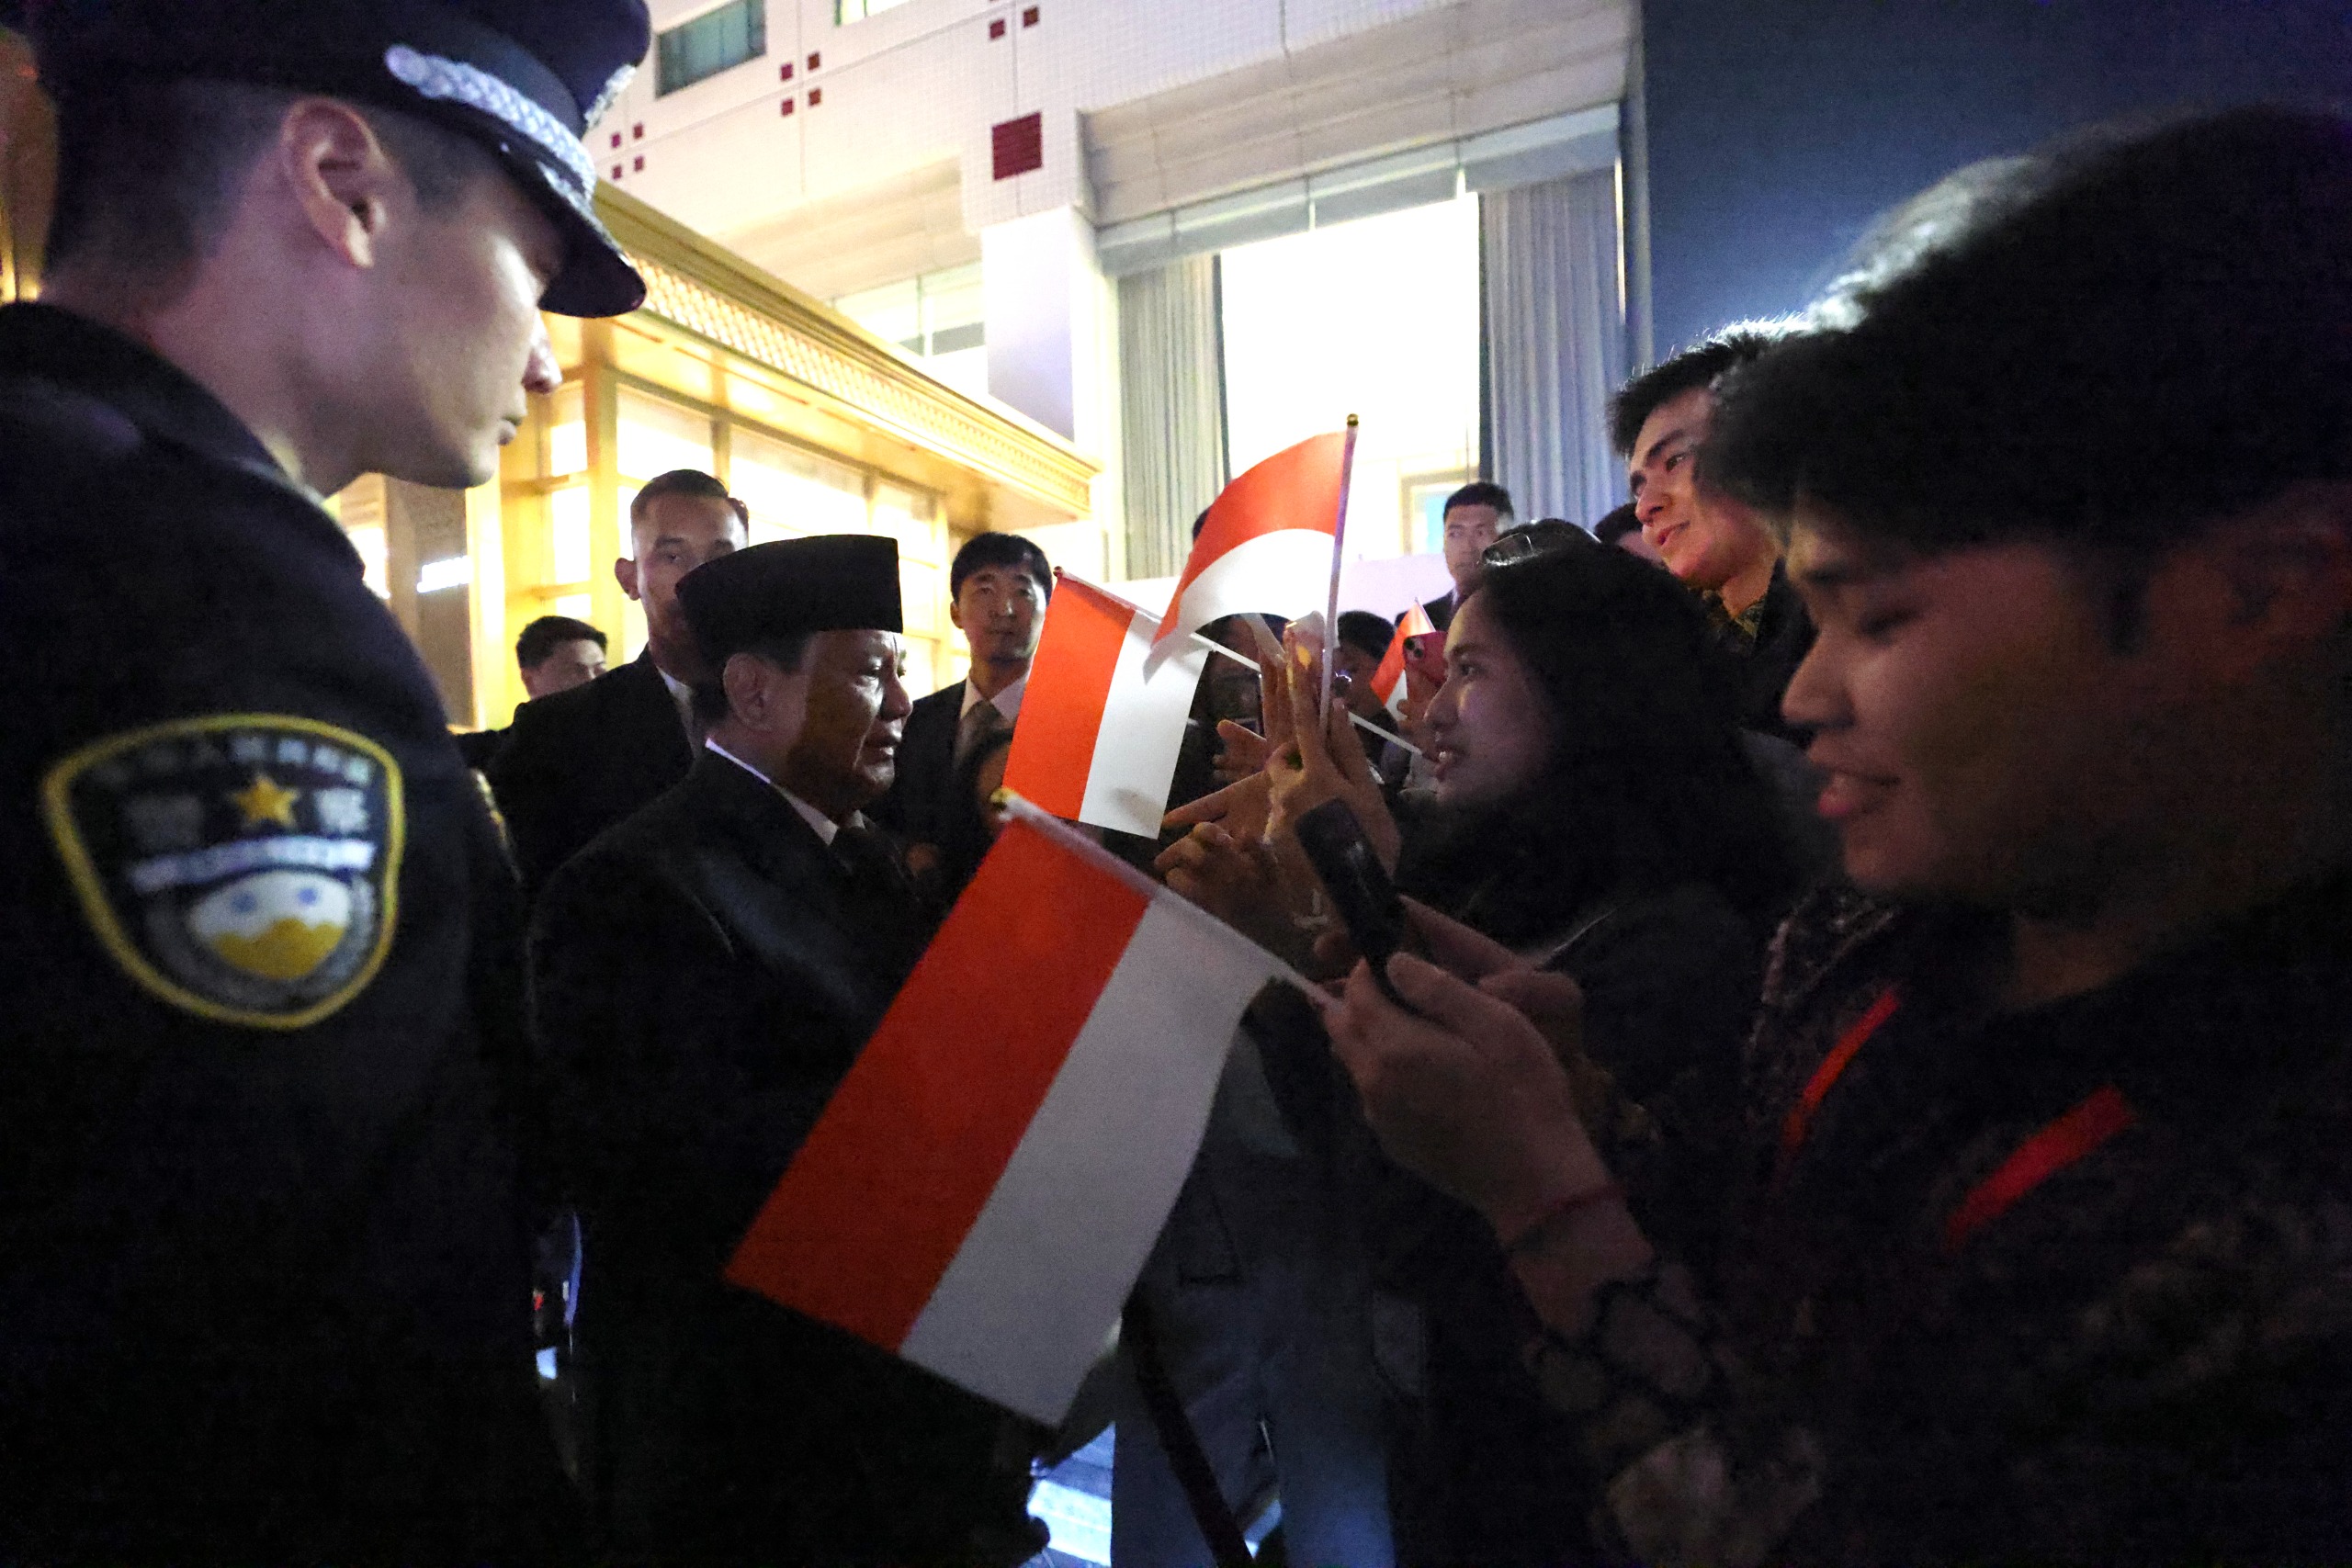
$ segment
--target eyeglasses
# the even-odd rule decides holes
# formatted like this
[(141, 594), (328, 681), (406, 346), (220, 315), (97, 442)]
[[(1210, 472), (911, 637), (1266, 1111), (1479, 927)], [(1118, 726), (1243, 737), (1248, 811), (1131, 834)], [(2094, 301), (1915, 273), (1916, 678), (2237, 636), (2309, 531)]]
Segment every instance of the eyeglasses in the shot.
[(1490, 569), (1507, 566), (1559, 550), (1598, 547), (1591, 535), (1577, 525), (1555, 517), (1530, 522), (1504, 534), (1479, 554), (1481, 567)]

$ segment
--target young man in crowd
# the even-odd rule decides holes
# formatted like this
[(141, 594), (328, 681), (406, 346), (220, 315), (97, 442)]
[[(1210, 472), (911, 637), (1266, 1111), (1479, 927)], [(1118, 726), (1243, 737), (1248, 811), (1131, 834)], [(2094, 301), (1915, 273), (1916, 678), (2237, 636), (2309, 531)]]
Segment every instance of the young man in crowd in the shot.
[(1508, 491), (1498, 484), (1479, 480), (1464, 485), (1446, 498), (1442, 513), (1442, 551), (1454, 586), (1448, 592), (1422, 605), (1437, 631), (1446, 631), (1460, 603), (1475, 584), (1482, 554), (1514, 521), (1513, 502)]
[(618, 584), (644, 610), (649, 641), (639, 657), (604, 678), (524, 705), (486, 772), (512, 840), (527, 895), (534, 897), (558, 866), (603, 831), (683, 779), (693, 762), (697, 739), (689, 694), (700, 665), (675, 594), (678, 581), (696, 566), (744, 547), (749, 513), (715, 477), (698, 470), (678, 468), (650, 480), (630, 502), (632, 555), (614, 562)]
[(597, 1474), (592, 1489), (613, 1553), (622, 1562), (1018, 1563), (1040, 1547), (1026, 1519), (1026, 1430), (1004, 1413), (866, 1345), (724, 1282), (729, 1258), (922, 950), (930, 928), (901, 863), (861, 814), (888, 787), (906, 716), (896, 546), (885, 537), (833, 536), (762, 545), (713, 561), (684, 578), (677, 593), (707, 673), (695, 693), (707, 740), (687, 780), (567, 863), (545, 890), (532, 927), (534, 1013), (551, 1065), (553, 1131), (565, 1193), (581, 1213), (589, 1270), (577, 1325)]
[(640, 303), (643, 285), (594, 216), (594, 175), (577, 137), (650, 41), (642, 0), (277, 6), (252, 0), (0, 3), (0, 23), (26, 29), (59, 113), (59, 176), (40, 300), (0, 309), (0, 986), (9, 1000), (0, 1080), (0, 1560), (51, 1562), (505, 1562), (564, 1559), (541, 1508), (563, 1491), (532, 1388), (527, 1269), (509, 1121), (527, 1078), (513, 975), (518, 914), (490, 818), (447, 735), (440, 695), (320, 499), (370, 471), (450, 489), (489, 482), (534, 393), (560, 379), (540, 313), (616, 315)]
[(1602, 544), (1620, 548), (1662, 567), (1665, 562), (1642, 529), (1637, 507), (1630, 502), (1611, 510), (1593, 527), (1594, 537)]
[(1972, 216), (1852, 287), (1831, 327), (1775, 347), (1729, 382), (1702, 468), (1789, 528), (1791, 573), (1822, 629), (1786, 695), (1790, 719), (1808, 728), (1852, 888), (1801, 908), (1780, 937), (1749, 1063), (1747, 1179), (1724, 1269), (1705, 1292), (1645, 1237), (1640, 1155), (1587, 1140), (1555, 1052), (1575, 1047), (1574, 1003), (1447, 928), (1433, 942), (1454, 975), (1409, 956), (1388, 966), (1409, 1014), (1356, 973), (1332, 1032), (1387, 1147), (1489, 1217), (1546, 1332), (1527, 1351), (1537, 1383), (1586, 1433), (1622, 1545), (1641, 1561), (2337, 1561), (2352, 1541), (2352, 123), (2329, 116), (2251, 109), (2070, 152), (1928, 196), (1918, 210)]
[(962, 764), (997, 732), (1010, 730), (1017, 719), (1052, 587), (1051, 568), (1039, 547), (1015, 534), (982, 533), (964, 544), (950, 565), (950, 620), (966, 637), (971, 659), (967, 677), (916, 702), (907, 724), (895, 782), (872, 814), (907, 840), (918, 860), (942, 842), (944, 811)]
[[(563, 615), (541, 615), (525, 626), (514, 646), (519, 674), (526, 694), (526, 702), (586, 684), (605, 671), (607, 639), (603, 632), (585, 622)], [(460, 752), (469, 767), (485, 768), (507, 738), (507, 728), (498, 728), (457, 736)]]
[(1781, 546), (1767, 525), (1737, 499), (1702, 483), (1693, 458), (1708, 430), (1721, 378), (1756, 357), (1770, 341), (1760, 333), (1734, 331), (1682, 352), (1634, 378), (1612, 398), (1610, 413), (1612, 442), (1628, 464), (1628, 481), (1640, 533), (1653, 556), (1702, 597), (1717, 629), (1718, 643), (1737, 663), (1743, 721), (1748, 728), (1802, 741), (1781, 714), (1781, 695), (1811, 641), (1812, 626), (1781, 564)]

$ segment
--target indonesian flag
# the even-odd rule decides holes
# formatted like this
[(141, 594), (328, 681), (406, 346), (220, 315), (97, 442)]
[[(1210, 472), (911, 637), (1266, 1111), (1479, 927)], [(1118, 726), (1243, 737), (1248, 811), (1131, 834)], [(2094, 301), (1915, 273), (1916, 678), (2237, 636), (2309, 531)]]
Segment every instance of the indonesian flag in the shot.
[(1353, 446), (1353, 429), (1316, 436), (1266, 458), (1227, 486), (1210, 508), (1157, 636), (1163, 646), (1229, 614), (1270, 614), (1292, 620), (1328, 606)]
[(1056, 816), (1148, 837), (1159, 834), (1194, 694), (1210, 649), (1193, 640), (1157, 661), (1150, 660), (1159, 622), (1147, 613), (1081, 580), (1058, 573), (1058, 589), (1049, 604), (1006, 764), (1004, 785)]
[(1376, 694), (1391, 716), (1400, 716), (1407, 696), (1406, 671), (1406, 645), (1408, 638), (1435, 632), (1425, 606), (1417, 602), (1403, 616), (1371, 682)]
[(1061, 1420), (1104, 1342), (1193, 1162), (1229, 1045), (1247, 1001), (1271, 978), (1290, 974), (1278, 960), (1040, 812), (1015, 799), (1007, 827), (752, 1224), (725, 1272), (729, 1281), (845, 1330), (1011, 1409), (1049, 1425)]

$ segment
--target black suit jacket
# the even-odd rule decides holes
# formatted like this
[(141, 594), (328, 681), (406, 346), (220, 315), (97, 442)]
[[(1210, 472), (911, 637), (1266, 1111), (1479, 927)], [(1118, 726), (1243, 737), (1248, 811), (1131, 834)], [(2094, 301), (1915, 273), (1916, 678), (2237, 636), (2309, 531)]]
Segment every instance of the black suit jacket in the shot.
[(871, 838), (855, 872), (771, 787), (727, 759), (705, 751), (685, 781), (565, 864), (545, 889), (532, 929), (534, 1020), (548, 1058), (557, 1168), (585, 1229), (579, 1350), (594, 1413), (594, 1495), (621, 1561), (831, 1562), (1016, 1562), (1036, 1550), (1027, 1532), (1024, 1428), (1000, 1410), (881, 1352), (722, 1281), (725, 1263), (919, 955), (929, 929), (899, 868)]
[(509, 833), (527, 896), (535, 897), (560, 865), (600, 834), (685, 777), (695, 755), (675, 704), (649, 653), (583, 685), (525, 704), (517, 710), (506, 741), (485, 771)]
[(893, 785), (869, 815), (910, 843), (940, 843), (943, 812), (953, 780), (955, 747), (967, 683), (959, 681), (916, 702), (904, 726)]

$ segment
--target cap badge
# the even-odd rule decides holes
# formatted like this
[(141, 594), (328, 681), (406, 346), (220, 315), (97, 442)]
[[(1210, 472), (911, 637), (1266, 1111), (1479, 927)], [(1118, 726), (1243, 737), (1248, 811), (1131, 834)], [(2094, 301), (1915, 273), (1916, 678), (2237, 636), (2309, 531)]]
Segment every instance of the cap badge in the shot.
[(394, 45), (387, 51), (383, 62), (390, 74), (428, 99), (456, 103), (490, 116), (531, 141), (535, 149), (560, 161), (573, 178), (578, 193), (583, 197), (595, 187), (594, 168), (576, 137), (548, 111), (502, 79), (463, 62), (421, 52), (406, 45)]
[(165, 1002), (212, 1021), (267, 1029), (300, 1029), (331, 1014), (367, 987), (390, 944), (403, 827), (401, 777), (390, 755), (365, 737), (307, 718), (273, 715), (213, 715), (115, 735), (75, 752), (49, 771), (42, 791), (46, 820), (93, 931), (132, 980)]

